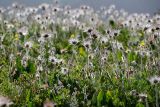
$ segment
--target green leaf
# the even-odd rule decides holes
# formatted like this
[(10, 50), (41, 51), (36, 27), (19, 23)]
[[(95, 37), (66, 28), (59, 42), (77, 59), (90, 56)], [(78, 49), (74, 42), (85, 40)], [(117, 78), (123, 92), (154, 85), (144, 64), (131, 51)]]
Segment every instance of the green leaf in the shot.
[(120, 61), (122, 60), (122, 52), (121, 51), (117, 51), (117, 60)]
[(103, 95), (104, 95), (103, 91), (101, 91), (98, 93), (97, 100), (98, 107), (101, 106), (102, 101), (103, 99)]
[(146, 107), (141, 103), (139, 103), (135, 106), (138, 107)]
[(28, 63), (27, 68), (26, 66), (26, 71), (29, 73), (35, 73), (36, 71), (36, 67), (33, 61), (29, 60)]
[(96, 106), (97, 100), (97, 93), (95, 92), (92, 97), (92, 105)]
[(108, 90), (106, 93), (106, 101), (108, 102), (110, 102), (108, 101), (112, 99), (112, 95), (110, 91)]
[(135, 60), (136, 56), (134, 52), (130, 52), (129, 54), (128, 52), (128, 61), (131, 62)]

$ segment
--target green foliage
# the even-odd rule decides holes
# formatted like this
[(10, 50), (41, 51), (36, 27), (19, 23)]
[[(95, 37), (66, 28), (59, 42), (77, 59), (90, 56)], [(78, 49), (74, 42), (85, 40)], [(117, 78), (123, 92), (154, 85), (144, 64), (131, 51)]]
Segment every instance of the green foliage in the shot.
[[(1, 19), (0, 22), (0, 37), (2, 37), (4, 36), (3, 40), (0, 38), (0, 96), (8, 96), (14, 103), (14, 107), (41, 107), (48, 101), (54, 103), (59, 107), (74, 107), (78, 106), (83, 107), (144, 107), (148, 103), (149, 106), (154, 107), (156, 102), (155, 89), (156, 83), (149, 81), (151, 76), (156, 75), (160, 75), (159, 71), (160, 67), (159, 61), (160, 57), (159, 52), (159, 47), (160, 43), (158, 37), (156, 37), (156, 33), (150, 32), (151, 34), (147, 35), (147, 31), (144, 31), (142, 26), (138, 28), (134, 28), (123, 26), (123, 21), (121, 22), (115, 18), (114, 20), (109, 20), (109, 24), (104, 22), (108, 22), (108, 19), (103, 21), (99, 18), (91, 23), (87, 19), (94, 13), (87, 15), (89, 9), (85, 9), (84, 16), (83, 15), (78, 18), (74, 18), (68, 15), (64, 15), (64, 19), (71, 19), (71, 21), (65, 23), (58, 20), (63, 20), (61, 16), (61, 10), (56, 13), (50, 18), (56, 22), (52, 23), (50, 19), (45, 19), (46, 13), (44, 10), (42, 13), (42, 19), (40, 22), (34, 19), (28, 20), (26, 22), (22, 22), (13, 16), (13, 20), (9, 20), (8, 24), (13, 24), (14, 28), (11, 29), (7, 27)], [(22, 35), (18, 29), (24, 26), (28, 28), (26, 35)], [(74, 44), (70, 43), (71, 38), (77, 39), (78, 43)], [(78, 22), (72, 23), (82, 17), (87, 20), (81, 20), (80, 26)], [(141, 92), (147, 96), (144, 101), (140, 97)], [(46, 37), (41, 34), (49, 32), (50, 36)], [(158, 79), (157, 87), (159, 91), (159, 79)], [(91, 36), (94, 32), (97, 38)], [(150, 35), (154, 35), (154, 37), (150, 39)], [(35, 17), (33, 13), (29, 15)], [(104, 36), (107, 40), (102, 40)], [(26, 45), (29, 40), (30, 44)], [(88, 43), (88, 46), (83, 44)], [(119, 44), (117, 46), (113, 43)], [(92, 31), (88, 31), (89, 28)]]

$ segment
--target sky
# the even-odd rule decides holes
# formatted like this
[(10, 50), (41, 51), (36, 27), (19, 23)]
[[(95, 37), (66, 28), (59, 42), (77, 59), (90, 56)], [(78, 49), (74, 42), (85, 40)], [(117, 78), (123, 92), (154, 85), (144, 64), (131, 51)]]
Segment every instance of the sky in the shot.
[[(107, 6), (107, 7), (112, 4), (115, 4), (118, 10), (119, 9), (125, 9), (127, 11), (131, 13), (136, 13), (134, 12), (141, 13), (148, 13), (153, 14), (153, 13), (158, 11), (160, 8), (160, 0), (59, 0), (60, 4), (63, 5), (71, 5), (73, 7), (78, 7), (83, 4), (91, 6), (96, 9), (98, 9), (102, 6)], [(5, 7), (10, 6), (12, 3), (17, 2), (23, 4), (27, 6), (35, 6), (39, 4), (44, 2), (47, 3), (51, 3), (54, 1), (52, 0), (0, 0), (0, 6)]]

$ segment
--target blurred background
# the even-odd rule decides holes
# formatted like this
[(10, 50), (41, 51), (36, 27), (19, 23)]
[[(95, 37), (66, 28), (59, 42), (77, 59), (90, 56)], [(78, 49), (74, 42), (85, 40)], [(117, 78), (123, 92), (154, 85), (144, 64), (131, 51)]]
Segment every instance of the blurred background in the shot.
[[(159, 11), (160, 7), (160, 0), (58, 0), (60, 4), (60, 5), (64, 6), (62, 5), (71, 5), (73, 7), (78, 7), (83, 4), (88, 5), (94, 8), (94, 9), (98, 9), (102, 6), (108, 6), (112, 4), (115, 4), (116, 6), (116, 8), (120, 9), (124, 9), (130, 13), (136, 13), (134, 12), (141, 13), (148, 13), (152, 14), (158, 11)], [(0, 0), (0, 7), (5, 7), (9, 6), (13, 3), (15, 2), (26, 5), (27, 6), (35, 6), (45, 2), (46, 3), (53, 3), (53, 0)]]

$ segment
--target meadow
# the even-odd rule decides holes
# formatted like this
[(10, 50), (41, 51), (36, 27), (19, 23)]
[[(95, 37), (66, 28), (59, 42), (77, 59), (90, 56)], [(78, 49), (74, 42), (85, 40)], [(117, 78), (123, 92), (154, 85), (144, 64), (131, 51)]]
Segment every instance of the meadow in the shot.
[(68, 5), (60, 7), (57, 2), (54, 4), (42, 4), (37, 7), (28, 7), (17, 4), (14, 4), (7, 8), (0, 8), (0, 107), (81, 107), (159, 107), (160, 99), (160, 49), (160, 14), (151, 15), (147, 13), (129, 13), (123, 9), (117, 10), (113, 4), (109, 7), (102, 7), (98, 10), (95, 10), (91, 7), (83, 5), (78, 8), (73, 8)]

